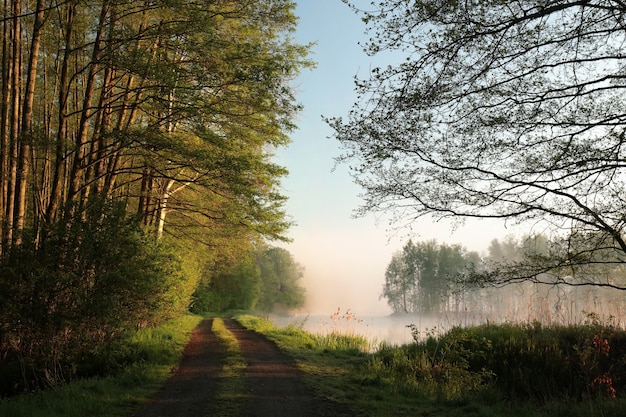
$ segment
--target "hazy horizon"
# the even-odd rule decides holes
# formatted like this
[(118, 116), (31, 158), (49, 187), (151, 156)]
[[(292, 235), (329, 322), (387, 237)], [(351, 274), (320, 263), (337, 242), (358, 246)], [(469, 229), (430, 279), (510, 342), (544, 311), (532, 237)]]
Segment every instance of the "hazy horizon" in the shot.
[[(350, 308), (361, 314), (382, 314), (390, 311), (384, 300), (378, 300), (384, 280), (385, 269), (393, 254), (411, 238), (415, 241), (436, 239), (440, 243), (458, 243), (473, 251), (485, 251), (492, 238), (501, 238), (516, 230), (506, 228), (505, 223), (491, 222), (470, 222), (465, 227), (453, 228), (450, 222), (423, 219), (393, 233), (388, 231), (390, 221), (384, 216), (371, 215), (354, 220), (353, 213), (360, 205), (359, 188), (353, 183), (346, 166), (335, 166), (335, 159), (341, 152), (336, 141), (329, 139), (333, 132), (321, 118), (347, 115), (355, 99), (353, 79), (355, 75), (365, 77), (375, 62), (363, 52), (357, 42), (366, 40), (363, 23), (341, 0), (319, 0), (315, 2), (298, 2), (296, 12), (300, 19), (295, 40), (302, 44), (316, 42), (310, 58), (318, 62), (317, 68), (304, 71), (294, 84), (298, 94), (297, 98), (304, 108), (297, 118), (298, 129), (291, 134), (292, 144), (288, 147), (277, 150), (275, 160), (289, 170), (290, 174), (283, 182), (283, 192), (289, 199), (285, 209), (296, 224), (287, 235), (294, 240), (289, 244), (282, 244), (305, 269), (303, 283), (308, 293), (307, 309), (312, 313), (329, 314), (338, 307)], [(369, 7), (369, 0), (359, 0), (357, 4)]]

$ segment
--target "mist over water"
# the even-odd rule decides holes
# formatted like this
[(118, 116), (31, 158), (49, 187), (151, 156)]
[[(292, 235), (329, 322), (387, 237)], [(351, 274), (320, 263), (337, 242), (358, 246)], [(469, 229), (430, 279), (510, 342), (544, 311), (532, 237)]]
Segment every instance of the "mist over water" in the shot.
[[(528, 323), (539, 322), (546, 325), (606, 324), (621, 328), (626, 328), (626, 292), (606, 287), (535, 284), (528, 282), (508, 285), (501, 288), (486, 288), (467, 290), (461, 293), (451, 294), (442, 302), (438, 314), (414, 313), (394, 314), (384, 298), (380, 298), (386, 267), (376, 260), (376, 253), (368, 251), (362, 247), (351, 245), (340, 239), (336, 239), (325, 245), (322, 240), (316, 241), (314, 247), (324, 252), (325, 262), (316, 264), (313, 257), (304, 264), (313, 265), (305, 270), (304, 283), (307, 293), (307, 302), (302, 310), (288, 317), (270, 316), (278, 326), (294, 325), (316, 334), (339, 333), (360, 335), (375, 343), (403, 344), (413, 342), (413, 335), (407, 325), (414, 325), (421, 337), (444, 332), (456, 326), (508, 323)], [(507, 258), (515, 259), (518, 243), (508, 240), (499, 246), (511, 251)], [(622, 274), (618, 270), (615, 276), (608, 277), (606, 282), (626, 280), (626, 271)], [(367, 245), (368, 239), (362, 239), (363, 245)]]
[(557, 324), (561, 325), (606, 324), (622, 328), (626, 327), (626, 293), (615, 289), (594, 287), (564, 287), (523, 283), (500, 288), (481, 289), (463, 294), (449, 301), (447, 311), (436, 314), (423, 314), (417, 313), (377, 315), (363, 315), (357, 310), (338, 308), (325, 314), (296, 313), (290, 316), (269, 316), (270, 320), (279, 326), (293, 325), (315, 334), (322, 334), (336, 333), (363, 336), (375, 344), (383, 342), (390, 344), (405, 344), (413, 342), (413, 334), (407, 325), (414, 325), (421, 338), (434, 334), (439, 334), (457, 326), (461, 327), (489, 323), (528, 323), (539, 322), (546, 325)]
[(407, 316), (370, 316), (358, 317), (350, 322), (343, 320), (333, 321), (330, 315), (296, 315), (291, 317), (281, 316), (270, 316), (270, 320), (281, 327), (285, 327), (289, 325), (294, 325), (314, 334), (329, 334), (335, 332), (342, 334), (358, 335), (363, 336), (372, 342), (377, 343), (384, 342), (392, 344), (405, 344), (413, 341), (410, 330), (406, 326), (412, 323), (412, 319)]

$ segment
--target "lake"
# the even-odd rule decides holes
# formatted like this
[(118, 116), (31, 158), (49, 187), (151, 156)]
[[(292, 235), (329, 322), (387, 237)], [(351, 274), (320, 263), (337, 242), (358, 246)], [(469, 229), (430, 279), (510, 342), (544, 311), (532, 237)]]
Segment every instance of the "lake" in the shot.
[(343, 334), (351, 334), (363, 336), (375, 344), (382, 342), (389, 344), (404, 344), (413, 342), (413, 335), (407, 325), (414, 324), (420, 331), (423, 337), (428, 331), (437, 333), (449, 329), (455, 325), (447, 317), (435, 318), (408, 314), (404, 315), (372, 316), (357, 317), (348, 312), (338, 315), (301, 315), (285, 316), (269, 315), (269, 319), (281, 328), (290, 325), (294, 325), (314, 334), (325, 334), (336, 332)]

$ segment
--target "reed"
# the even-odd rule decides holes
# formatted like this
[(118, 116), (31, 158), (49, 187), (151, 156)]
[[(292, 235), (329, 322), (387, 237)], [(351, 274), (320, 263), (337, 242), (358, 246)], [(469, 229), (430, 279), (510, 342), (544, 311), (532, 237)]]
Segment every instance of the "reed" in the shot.
[(415, 343), (402, 346), (381, 346), (369, 362), (369, 372), (391, 381), (395, 390), (448, 399), (456, 399), (481, 393), (491, 395), (496, 391), (501, 397), (523, 401), (538, 401), (542, 402), (565, 399), (579, 400), (603, 397), (608, 399), (626, 396), (626, 383), (622, 376), (626, 370), (626, 332), (619, 328), (594, 324), (575, 326), (545, 325), (536, 322), (529, 324), (487, 324), (471, 327), (456, 327), (441, 335), (421, 339), (416, 336)]

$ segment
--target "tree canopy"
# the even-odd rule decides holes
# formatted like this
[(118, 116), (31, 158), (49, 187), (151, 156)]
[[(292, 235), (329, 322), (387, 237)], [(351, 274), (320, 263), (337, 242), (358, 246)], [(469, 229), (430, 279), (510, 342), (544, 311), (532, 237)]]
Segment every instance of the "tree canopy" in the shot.
[[(147, 0), (75, 0), (58, 2), (6, 0), (0, 10), (0, 305), (0, 373), (12, 389), (28, 390), (87, 372), (84, 361), (107, 363), (106, 355), (131, 332), (142, 326), (154, 325), (188, 309), (191, 297), (203, 275), (218, 276), (220, 262), (231, 261), (259, 242), (283, 238), (291, 222), (286, 216), (280, 182), (287, 171), (271, 159), (276, 148), (287, 144), (299, 108), (291, 82), (301, 69), (313, 65), (307, 58), (309, 46), (296, 43), (292, 37), (296, 27), (295, 2), (288, 0), (233, 1)], [(242, 262), (229, 273), (233, 282), (246, 286), (243, 303), (249, 305), (258, 298), (259, 279), (254, 262)], [(8, 367), (22, 372), (5, 372)]]
[(228, 0), (205, 2), (72, 1), (50, 4), (9, 0), (4, 7), (0, 117), (1, 155), (0, 161), (2, 253), (22, 244), (25, 232), (33, 230), (35, 247), (56, 222), (84, 216), (92, 197), (121, 201), (161, 238), (168, 220), (173, 232), (181, 220), (166, 215), (175, 211), (203, 228), (220, 221), (235, 227), (247, 227), (273, 238), (281, 237), (289, 225), (281, 208), (285, 198), (278, 193), (278, 182), (286, 171), (270, 161), (273, 148), (287, 143), (294, 116), (299, 109), (289, 82), (309, 61), (305, 58), (309, 47), (296, 44), (291, 37), (297, 21), (292, 1), (235, 2)]
[(624, 153), (626, 120), (625, 105), (626, 75), (624, 71), (626, 33), (624, 7), (620, 2), (598, 0), (516, 1), (417, 1), (390, 0), (373, 3), (374, 10), (363, 11), (351, 6), (362, 18), (371, 37), (363, 48), (372, 56), (389, 50), (397, 61), (384, 68), (373, 68), (368, 78), (355, 81), (359, 97), (348, 117), (328, 119), (345, 151), (340, 160), (349, 163), (356, 182), (364, 188), (365, 201), (360, 212), (392, 211), (405, 222), (423, 216), (470, 218), (495, 218), (541, 225), (541, 232), (552, 232), (563, 239), (562, 250), (553, 252), (553, 258), (541, 258), (536, 271), (527, 270), (529, 278), (556, 267), (573, 267), (599, 261), (599, 254), (610, 262), (623, 262), (626, 252), (626, 198), (624, 194), (626, 160)]
[(283, 248), (275, 247), (266, 247), (261, 249), (256, 253), (257, 263), (261, 271), (262, 289), (257, 308), (262, 311), (273, 311), (276, 305), (289, 308), (298, 308), (304, 306), (305, 296), (305, 290), (301, 285), (300, 281), (304, 274), (304, 270), (303, 266), (296, 262), (290, 252)]
[(301, 285), (300, 280), (303, 275), (303, 267), (295, 261), (292, 255), (283, 248), (267, 246), (262, 244), (255, 248), (251, 248), (238, 254), (237, 258), (229, 262), (221, 261), (221, 267), (218, 272), (206, 276), (196, 290), (193, 298), (192, 311), (199, 313), (218, 312), (236, 309), (257, 310), (265, 313), (286, 308), (298, 308), (304, 306), (305, 296), (305, 290)]

